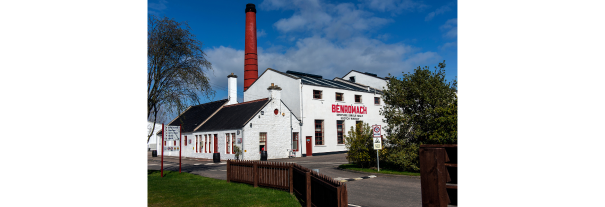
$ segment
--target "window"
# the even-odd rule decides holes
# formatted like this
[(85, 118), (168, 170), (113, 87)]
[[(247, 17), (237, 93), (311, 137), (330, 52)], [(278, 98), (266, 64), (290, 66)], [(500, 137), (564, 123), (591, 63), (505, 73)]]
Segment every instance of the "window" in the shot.
[(348, 79), (352, 82), (355, 82), (355, 76), (352, 76)]
[(232, 149), (231, 153), (234, 154), (235, 154), (234, 149), (235, 147), (234, 146), (236, 139), (235, 133), (232, 133), (231, 136), (232, 140), (231, 144), (232, 146), (231, 150)]
[(361, 95), (355, 95), (355, 103), (361, 103), (362, 101)]
[(344, 121), (342, 120), (337, 120), (337, 144), (344, 144), (343, 134), (344, 132)]
[(267, 151), (266, 146), (267, 133), (265, 132), (260, 132), (259, 137), (259, 147), (260, 151)]
[(315, 120), (315, 145), (323, 145), (323, 120)]
[(318, 90), (313, 90), (313, 98), (316, 99), (322, 99), (322, 91)]
[(209, 153), (208, 146), (209, 146), (208, 143), (208, 139), (207, 135), (204, 135), (204, 153)]
[(343, 101), (343, 93), (336, 93), (336, 101)]
[(293, 132), (293, 144), (292, 149), (293, 151), (297, 151), (299, 150), (298, 147), (298, 132)]
[(380, 98), (378, 97), (374, 97), (374, 103), (378, 105), (380, 104)]
[(185, 141), (184, 139), (185, 145), (186, 147), (187, 145), (187, 136), (185, 136)]
[(226, 143), (225, 141), (226, 145), (224, 146), (226, 146), (225, 150), (226, 154), (230, 154), (229, 142), (230, 140), (229, 133), (226, 133), (225, 139)]
[(198, 135), (195, 135), (195, 139), (196, 137), (194, 148), (195, 146), (196, 153), (198, 153), (199, 147), (199, 143), (198, 145), (199, 142)]

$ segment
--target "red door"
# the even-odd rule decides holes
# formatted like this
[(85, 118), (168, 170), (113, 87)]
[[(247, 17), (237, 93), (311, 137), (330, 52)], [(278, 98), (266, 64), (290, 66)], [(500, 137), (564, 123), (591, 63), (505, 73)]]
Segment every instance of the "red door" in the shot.
[(214, 137), (214, 153), (218, 153), (218, 141), (217, 134), (215, 134)]
[(306, 156), (312, 156), (312, 145), (311, 141), (312, 137), (311, 136), (307, 136), (306, 139)]

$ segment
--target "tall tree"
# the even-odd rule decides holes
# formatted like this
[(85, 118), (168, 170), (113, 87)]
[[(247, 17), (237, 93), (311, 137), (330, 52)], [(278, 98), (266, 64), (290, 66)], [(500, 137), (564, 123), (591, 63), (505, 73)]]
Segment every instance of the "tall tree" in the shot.
[[(206, 72), (213, 69), (211, 63), (206, 59), (206, 55), (202, 49), (202, 42), (198, 41), (190, 31), (191, 29), (186, 22), (177, 22), (166, 17), (158, 18), (154, 16), (150, 16), (148, 22), (148, 120), (154, 122), (154, 128), (158, 117), (170, 113), (177, 113), (181, 112), (191, 105), (200, 103), (200, 97), (204, 96), (209, 98), (215, 94), (211, 87)], [(152, 134), (148, 133), (148, 141)]]
[(387, 124), (385, 130), (389, 136), (388, 140), (391, 151), (391, 161), (395, 162), (405, 170), (418, 171), (418, 145), (423, 144), (448, 144), (457, 143), (457, 80), (447, 82), (445, 78), (445, 60), (432, 71), (427, 67), (414, 69), (414, 73), (404, 73), (401, 81), (391, 75), (387, 90), (383, 91), (383, 99), (386, 106), (380, 111), (385, 118)]

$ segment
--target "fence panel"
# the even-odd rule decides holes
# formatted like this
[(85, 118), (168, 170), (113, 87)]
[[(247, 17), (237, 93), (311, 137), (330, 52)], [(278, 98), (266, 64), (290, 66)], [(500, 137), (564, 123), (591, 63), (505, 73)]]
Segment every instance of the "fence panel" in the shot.
[(252, 184), (256, 187), (257, 186), (269, 187), (289, 191), (300, 201), (302, 206), (315, 206), (319, 207), (326, 206), (333, 206), (344, 207), (348, 206), (348, 198), (345, 184), (338, 182), (327, 176), (313, 171), (309, 169), (294, 163), (285, 163), (267, 162), (227, 160), (227, 181), (239, 182), (243, 183)]

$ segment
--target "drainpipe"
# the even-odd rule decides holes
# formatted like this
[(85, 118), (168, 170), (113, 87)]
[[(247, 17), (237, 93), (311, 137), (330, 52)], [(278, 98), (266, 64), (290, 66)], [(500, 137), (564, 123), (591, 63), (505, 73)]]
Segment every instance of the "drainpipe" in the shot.
[(291, 151), (293, 151), (293, 135), (292, 131), (293, 133), (292, 122), (292, 114), (290, 111), (290, 122), (291, 134), (290, 132), (291, 136)]
[(241, 152), (242, 150), (241, 154), (242, 152), (242, 160), (246, 160), (244, 158), (245, 151), (244, 148), (245, 150), (244, 145), (245, 147), (244, 142), (245, 139), (244, 138), (244, 133), (245, 125), (242, 129), (242, 147)]

